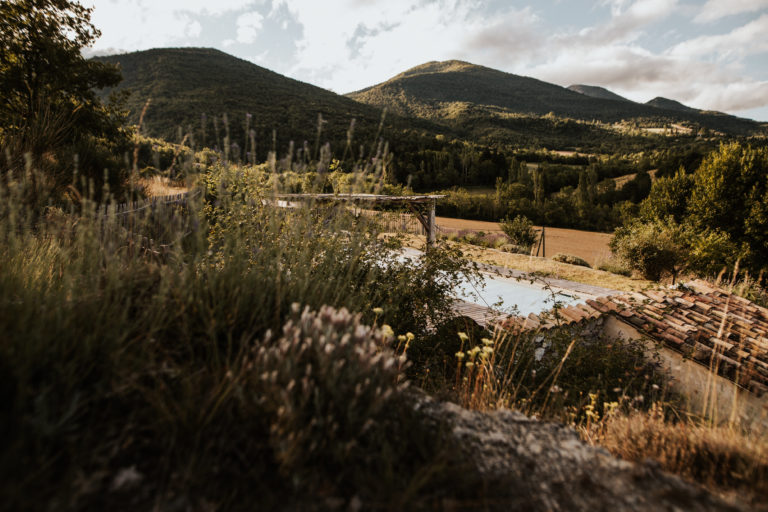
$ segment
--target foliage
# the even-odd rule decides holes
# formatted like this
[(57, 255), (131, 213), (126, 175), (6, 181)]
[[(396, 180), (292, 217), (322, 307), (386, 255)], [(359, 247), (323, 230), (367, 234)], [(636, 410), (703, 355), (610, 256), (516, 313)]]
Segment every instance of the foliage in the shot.
[(688, 221), (698, 229), (708, 228), (726, 233), (734, 243), (744, 249), (745, 263), (752, 268), (761, 268), (768, 259), (768, 182), (765, 177), (768, 170), (768, 147), (756, 148), (733, 143), (721, 145), (718, 151), (708, 155), (694, 175), (694, 185), (688, 206), (689, 216)]
[(623, 276), (630, 277), (633, 271), (625, 265), (615, 260), (608, 260), (608, 261), (601, 263), (597, 268), (604, 271)]
[(686, 203), (692, 191), (693, 185), (693, 176), (685, 173), (684, 169), (679, 169), (676, 175), (669, 177), (661, 177), (653, 184), (649, 196), (641, 203), (640, 214), (643, 218), (652, 219), (662, 219), (670, 217), (677, 223), (681, 223), (686, 213)]
[(506, 218), (499, 223), (502, 230), (512, 243), (521, 246), (530, 248), (539, 239), (538, 234), (533, 227), (533, 223), (528, 219), (522, 215), (518, 215), (513, 219)]
[(563, 327), (542, 333), (514, 333), (507, 331), (497, 332), (491, 337), (478, 340), (465, 337), (454, 356), (456, 373), (455, 388), (461, 403), (466, 406), (479, 409), (503, 407), (515, 407), (529, 414), (571, 422), (584, 420), (588, 414), (603, 415), (611, 402), (643, 407), (663, 395), (664, 378), (654, 358), (646, 355), (644, 347), (634, 342), (620, 339), (609, 339), (588, 327), (570, 328)]
[(747, 268), (756, 272), (762, 269), (768, 259), (768, 183), (765, 178), (768, 167), (768, 149), (735, 143), (724, 144), (704, 158), (697, 170), (691, 176), (680, 170), (675, 176), (658, 179), (654, 184), (649, 196), (640, 207), (640, 220), (652, 223), (668, 217), (683, 227), (685, 248), (684, 259), (689, 270), (704, 275), (714, 275), (725, 267), (732, 269), (738, 259)]
[[(419, 336), (451, 319), (449, 293), (464, 264), (436, 247), (425, 265), (399, 263), (392, 252), (396, 246), (341, 209), (283, 209), (272, 207), (259, 170), (214, 166), (204, 190), (183, 205), (140, 210), (129, 223), (120, 215), (103, 216), (104, 206), (84, 200), (80, 213), (52, 208), (44, 219), (29, 217), (20, 201), (26, 184), (17, 181), (0, 188), (0, 331), (5, 334), (0, 348), (1, 378), (0, 497), (12, 509), (49, 508), (65, 502), (70, 509), (167, 507), (179, 497), (193, 509), (212, 502), (225, 508), (244, 503), (293, 508), (293, 502), (271, 503), (273, 499), (303, 500), (358, 468), (361, 472), (332, 490), (346, 500), (354, 496), (386, 502), (415, 491), (414, 476), (433, 460), (434, 432), (421, 433), (407, 419), (408, 411), (386, 410), (399, 424), (374, 416), (365, 436), (356, 436), (365, 425), (342, 412), (354, 400), (355, 387), (346, 387), (362, 370), (346, 359), (359, 348), (367, 358), (380, 334), (361, 335), (360, 346), (344, 348), (349, 339), (339, 334), (337, 352), (314, 353), (330, 380), (312, 380), (315, 391), (336, 404), (338, 431), (328, 422), (327, 439), (357, 439), (366, 450), (348, 452), (343, 444), (331, 443), (303, 453), (314, 460), (341, 461), (342, 454), (362, 457), (333, 475), (324, 464), (315, 466), (287, 456), (292, 425), (276, 402), (264, 403), (261, 397), (282, 398), (292, 377), (300, 387), (310, 361), (295, 357), (290, 368), (274, 361), (270, 347), (279, 351), (284, 341), (267, 337), (267, 330), (289, 337), (297, 332), (295, 323), (282, 330), (295, 302), (317, 310), (325, 305), (357, 311), (362, 317), (344, 316), (339, 333), (352, 329), (354, 338), (366, 324), (385, 322), (398, 332)], [(366, 396), (381, 396), (374, 389), (397, 374), (383, 364), (392, 359), (388, 347), (378, 345), (368, 373), (372, 388), (358, 382)], [(313, 401), (301, 410), (295, 401), (290, 411), (330, 412), (329, 403)], [(267, 390), (262, 374), (279, 373), (280, 387)], [(327, 329), (299, 323), (309, 336)], [(277, 470), (281, 468), (303, 475), (299, 483)], [(380, 412), (387, 401), (365, 403)]]
[(91, 10), (68, 0), (11, 0), (0, 3), (0, 86), (4, 100), (0, 106), (0, 145), (11, 156), (1, 170), (19, 173), (26, 169), (25, 155), (29, 155), (36, 169), (46, 171), (48, 184), (58, 196), (71, 183), (74, 169), (96, 183), (96, 191), (101, 192), (105, 168), (111, 168), (107, 178), (113, 193), (121, 189), (125, 175), (120, 173), (115, 157), (125, 150), (128, 139), (122, 128), (122, 116), (114, 103), (104, 106), (93, 90), (115, 85), (122, 79), (116, 67), (84, 59), (80, 51), (101, 35), (90, 22)]
[(683, 260), (683, 250), (682, 233), (679, 227), (670, 221), (647, 222), (637, 221), (629, 225), (619, 228), (610, 243), (611, 250), (619, 259), (631, 268), (638, 271), (645, 279), (657, 281), (666, 274), (676, 275)]
[(583, 266), (586, 267), (591, 268), (589, 263), (583, 259), (577, 256), (568, 254), (558, 253), (552, 257), (552, 260), (573, 265)]
[(255, 345), (251, 371), (256, 381), (257, 401), (270, 421), (269, 436), (274, 455), (285, 478), (302, 490), (309, 489), (317, 493), (347, 494), (350, 488), (383, 495), (371, 486), (370, 475), (380, 475), (383, 488), (408, 485), (408, 472), (419, 460), (435, 443), (419, 437), (417, 427), (409, 417), (408, 404), (403, 391), (408, 387), (402, 371), (406, 363), (405, 355), (396, 356), (390, 348), (393, 338), (390, 327), (372, 328), (360, 322), (360, 315), (353, 315), (345, 309), (338, 310), (325, 306), (315, 313), (295, 305), (278, 339), (265, 339), (260, 345)]

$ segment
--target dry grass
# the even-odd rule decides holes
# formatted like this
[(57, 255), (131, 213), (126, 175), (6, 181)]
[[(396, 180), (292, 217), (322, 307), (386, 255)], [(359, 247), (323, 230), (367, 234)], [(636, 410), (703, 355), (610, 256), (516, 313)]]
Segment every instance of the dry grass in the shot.
[[(509, 253), (493, 249), (464, 244), (460, 244), (461, 250), (467, 258), (473, 261), (529, 272), (535, 272), (559, 279), (563, 279), (596, 286), (622, 291), (638, 291), (648, 289), (658, 285), (650, 281), (631, 278), (599, 270), (554, 261), (549, 259)], [(408, 246), (421, 249), (425, 244), (425, 236), (409, 235), (406, 238)], [(448, 240), (447, 244), (457, 244)]]
[(143, 178), (139, 180), (139, 183), (150, 197), (173, 195), (188, 192), (189, 190), (187, 186), (171, 181), (167, 177), (157, 176), (149, 178)]
[[(595, 266), (609, 259), (612, 254), (608, 245), (612, 237), (611, 234), (570, 229), (546, 227), (546, 255), (550, 257), (558, 253), (572, 254), (586, 260), (590, 265)], [(437, 217), (436, 222), (439, 227), (451, 231), (464, 230), (483, 231), (487, 233), (503, 233), (498, 223), (442, 217)]]
[[(636, 177), (638, 173), (634, 173), (614, 178), (614, 181), (617, 189), (621, 188), (627, 183)], [(656, 179), (656, 174), (658, 171), (658, 169), (654, 169), (647, 172), (653, 181)]]
[(658, 462), (663, 469), (705, 486), (727, 497), (735, 498), (761, 510), (768, 510), (768, 436), (746, 433), (733, 427), (717, 427), (707, 424), (698, 424), (691, 422), (672, 422), (665, 420), (660, 406), (648, 412), (634, 412), (629, 415), (611, 414), (590, 428), (583, 427), (579, 430), (583, 438), (591, 444), (603, 446), (615, 455), (629, 461), (641, 461), (649, 458)]

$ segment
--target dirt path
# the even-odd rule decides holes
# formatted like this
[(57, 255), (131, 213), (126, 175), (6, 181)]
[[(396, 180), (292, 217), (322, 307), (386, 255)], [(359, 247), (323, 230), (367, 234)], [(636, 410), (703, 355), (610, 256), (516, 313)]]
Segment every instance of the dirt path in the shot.
[[(547, 227), (546, 232), (546, 256), (550, 257), (558, 253), (564, 253), (581, 257), (593, 266), (598, 265), (610, 258), (611, 252), (608, 245), (612, 237), (611, 234), (570, 229)], [(470, 230), (475, 231), (483, 231), (487, 233), (502, 232), (499, 223), (441, 217), (436, 217), (437, 226), (448, 231)]]

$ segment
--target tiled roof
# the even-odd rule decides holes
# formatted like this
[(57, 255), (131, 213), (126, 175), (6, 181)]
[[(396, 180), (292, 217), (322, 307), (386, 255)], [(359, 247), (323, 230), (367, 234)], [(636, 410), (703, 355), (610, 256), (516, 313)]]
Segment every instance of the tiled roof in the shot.
[(537, 316), (507, 318), (504, 327), (516, 330), (548, 329), (560, 325), (568, 325), (609, 314), (634, 327), (642, 333), (691, 359), (716, 371), (722, 376), (759, 395), (768, 392), (768, 310), (718, 287), (699, 280), (681, 287), (596, 298), (580, 305), (565, 307)]

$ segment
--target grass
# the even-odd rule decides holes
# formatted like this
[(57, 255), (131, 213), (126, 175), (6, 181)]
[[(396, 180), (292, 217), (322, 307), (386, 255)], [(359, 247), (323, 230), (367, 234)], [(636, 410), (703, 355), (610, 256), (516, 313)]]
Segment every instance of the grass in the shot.
[[(574, 255), (583, 258), (593, 266), (609, 258), (611, 253), (608, 245), (612, 235), (605, 233), (559, 228), (546, 227), (546, 255), (553, 255), (560, 252)], [(448, 234), (455, 232), (468, 231), (481, 231), (487, 234), (503, 233), (499, 223), (443, 217), (436, 217), (437, 225)], [(538, 231), (542, 227), (536, 227)]]
[(583, 438), (592, 444), (607, 448), (611, 453), (624, 459), (637, 462), (650, 458), (658, 462), (664, 470), (677, 474), (716, 491), (725, 496), (764, 510), (768, 509), (765, 497), (768, 493), (768, 438), (747, 432), (732, 426), (714, 426), (708, 423), (693, 421), (670, 421), (665, 415), (662, 407), (658, 406), (647, 412), (635, 411), (629, 414), (609, 414), (591, 426), (579, 428)]
[[(451, 294), (460, 278), (477, 276), (461, 252), (476, 260), (509, 266), (509, 261), (529, 262), (527, 270), (614, 287), (644, 284), (586, 268), (448, 242), (440, 243), (419, 265), (396, 260), (399, 244), (424, 244), (423, 236), (385, 237), (370, 215), (355, 216), (348, 208), (311, 204), (295, 209), (274, 208), (274, 192), (344, 187), (372, 193), (383, 189), (381, 165), (360, 168), (348, 179), (303, 169), (290, 173), (272, 173), (269, 165), (245, 166), (211, 163), (206, 152), (181, 172), (191, 193), (188, 203), (143, 210), (126, 218), (87, 199), (87, 182), (68, 207), (32, 211), (24, 201), (36, 179), (6, 173), (0, 188), (0, 331), (5, 334), (0, 350), (0, 498), (9, 509), (142, 509), (263, 507), (288, 509), (360, 505), (365, 508), (438, 508), (445, 498), (493, 500), (482, 488), (468, 490), (448, 462), (451, 449), (439, 428), (423, 425), (413, 411), (408, 388), (417, 385), (439, 397), (482, 411), (506, 407), (581, 427), (586, 438), (615, 450), (624, 428), (612, 411), (640, 415), (655, 403), (666, 401), (663, 378), (639, 346), (601, 337), (594, 332), (564, 329), (528, 335), (482, 332), (453, 317)], [(683, 461), (669, 468), (702, 483), (720, 477), (718, 463), (745, 476), (725, 481), (726, 488), (762, 492), (764, 445), (754, 444), (746, 452), (729, 443), (690, 443), (687, 454), (713, 453), (700, 473), (685, 474)], [(667, 448), (636, 442), (638, 453), (653, 456), (678, 443), (670, 426)], [(161, 178), (159, 185), (177, 184)]]
[[(39, 215), (25, 207), (26, 188), (36, 181), (5, 175), (0, 191), (0, 333), (0, 397), (3, 435), (0, 439), (0, 498), (8, 509), (119, 509), (190, 507), (240, 508), (243, 503), (268, 508), (298, 508), (317, 499), (358, 500), (393, 507), (408, 497), (417, 508), (452, 486), (433, 483), (446, 475), (428, 469), (440, 462), (440, 439), (413, 422), (402, 389), (406, 370), (391, 333), (413, 333), (413, 348), (428, 341), (430, 331), (451, 319), (449, 291), (465, 266), (450, 249), (432, 251), (422, 266), (396, 262), (391, 254), (397, 245), (379, 238), (374, 226), (342, 209), (314, 207), (289, 210), (271, 207), (269, 181), (260, 168), (216, 166), (189, 187), (197, 192), (186, 205), (144, 210), (128, 218), (100, 213), (104, 206), (85, 201)], [(361, 339), (351, 345), (344, 332)], [(296, 340), (315, 340), (301, 348)], [(306, 430), (312, 417), (315, 430)]]
[[(641, 279), (636, 279), (601, 270), (563, 263), (543, 258), (510, 253), (494, 249), (448, 241), (447, 245), (459, 247), (466, 258), (476, 262), (490, 264), (556, 278), (622, 291), (638, 291), (658, 286), (657, 283)], [(425, 244), (424, 236), (410, 235), (404, 238), (407, 245), (416, 248), (423, 248)]]

